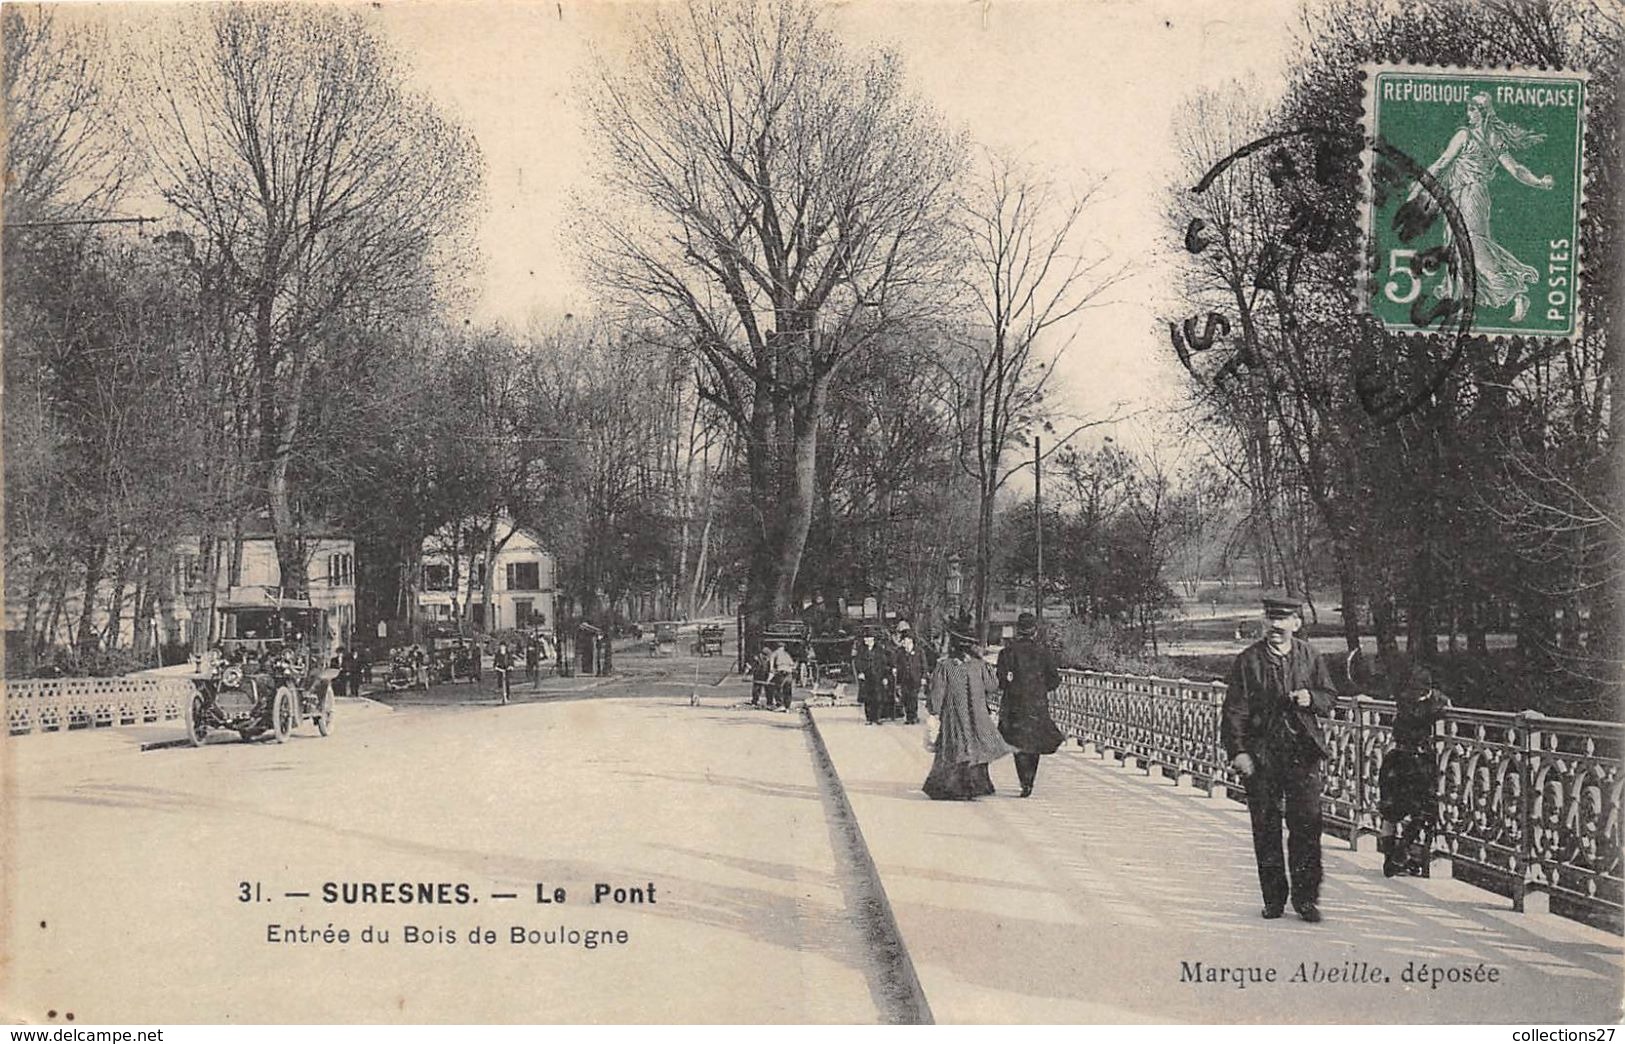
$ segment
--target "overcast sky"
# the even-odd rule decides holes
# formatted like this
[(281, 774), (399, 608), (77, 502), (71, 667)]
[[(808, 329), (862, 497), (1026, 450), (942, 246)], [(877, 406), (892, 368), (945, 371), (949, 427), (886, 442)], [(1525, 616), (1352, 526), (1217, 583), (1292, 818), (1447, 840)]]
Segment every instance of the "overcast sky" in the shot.
[[(1147, 405), (1171, 400), (1181, 380), (1167, 340), (1169, 252), (1162, 193), (1178, 163), (1171, 147), (1173, 113), (1196, 90), (1246, 79), (1260, 95), (1278, 94), (1299, 0), (857, 0), (829, 8), (832, 25), (854, 47), (889, 45), (900, 52), (916, 89), (979, 142), (1016, 152), (1075, 189), (1103, 177), (1106, 185), (1084, 223), (1093, 242), (1131, 272), (1102, 305), (1077, 317), (1074, 346), (1060, 372), (1066, 396), (1078, 411), (1100, 411), (1119, 399)], [(591, 308), (560, 233), (571, 192), (584, 186), (586, 142), (575, 89), (597, 60), (616, 60), (632, 23), (647, 13), (648, 4), (546, 0), (527, 2), (373, 4), (367, 15), (405, 56), (419, 87), (476, 136), (486, 161), (487, 210), (479, 237), (483, 265), (474, 317), (524, 326), (530, 318)], [(79, 7), (79, 16), (158, 28), (176, 9), (165, 5)]]
[[(1082, 0), (981, 3), (974, 0), (861, 0), (831, 7), (831, 23), (852, 45), (889, 45), (900, 52), (917, 89), (978, 142), (1020, 152), (1065, 184), (1081, 188), (1097, 175), (1107, 187), (1086, 220), (1090, 236), (1133, 274), (1108, 295), (1111, 303), (1080, 315), (1076, 339), (1060, 375), (1079, 410), (1098, 410), (1115, 400), (1157, 401), (1179, 380), (1163, 327), (1166, 275), (1160, 190), (1174, 168), (1170, 129), (1175, 108), (1194, 90), (1249, 78), (1268, 94), (1277, 91), (1297, 7), (1296, 0)], [(597, 55), (613, 61), (644, 4), (546, 2), (388, 5), (375, 15), (388, 36), (410, 56), (419, 83), (477, 135), (488, 165), (488, 214), (483, 234), (484, 280), (478, 315), (522, 325), (532, 313), (584, 310), (589, 305), (559, 235), (569, 192), (581, 185), (585, 139), (573, 89)]]

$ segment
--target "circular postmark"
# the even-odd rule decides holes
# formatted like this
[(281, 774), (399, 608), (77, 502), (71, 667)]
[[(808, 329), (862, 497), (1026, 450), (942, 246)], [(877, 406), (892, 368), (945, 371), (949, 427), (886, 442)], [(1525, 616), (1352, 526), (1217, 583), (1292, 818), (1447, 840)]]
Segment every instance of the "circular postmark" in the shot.
[[(1263, 169), (1245, 176), (1253, 198), (1229, 201), (1225, 213), (1234, 225), (1248, 217), (1253, 227), (1228, 243), (1248, 271), (1233, 271), (1229, 283), (1240, 314), (1233, 316), (1217, 310), (1170, 327), (1174, 348), (1189, 371), (1219, 388), (1246, 370), (1269, 370), (1278, 364), (1316, 406), (1330, 400), (1327, 376), (1315, 374), (1302, 363), (1325, 349), (1304, 343), (1307, 336), (1346, 345), (1351, 388), (1369, 418), (1388, 424), (1428, 402), (1462, 359), (1472, 332), (1477, 281), (1469, 229), (1456, 205), (1429, 170), (1386, 141), (1321, 127), (1276, 132), (1248, 143), (1214, 164), (1191, 190), (1195, 196), (1210, 192), (1225, 174), (1247, 160), (1262, 160)], [(1399, 192), (1406, 195), (1382, 237), (1403, 244), (1418, 244), (1442, 217), (1449, 230), (1441, 245), (1401, 251), (1412, 280), (1445, 269), (1453, 293), (1414, 297), (1409, 317), (1417, 331), (1394, 332), (1359, 304), (1351, 310), (1344, 330), (1323, 301), (1300, 301), (1301, 275), (1317, 263), (1334, 264), (1338, 236), (1353, 228), (1346, 211), (1350, 197), (1360, 206), (1362, 189), (1380, 206)], [(1375, 231), (1367, 228), (1361, 242), (1355, 292), (1362, 306), (1372, 292)], [(1184, 248), (1194, 256), (1210, 248), (1215, 238), (1203, 217), (1193, 217), (1184, 230)], [(1229, 356), (1210, 370), (1197, 366), (1194, 356), (1211, 348), (1234, 329), (1240, 329)], [(1370, 171), (1369, 185), (1353, 181), (1355, 169)], [(1273, 321), (1275, 334), (1262, 335), (1261, 317)], [(1277, 351), (1292, 357), (1278, 360), (1269, 356)], [(1255, 308), (1261, 295), (1269, 307)], [(1310, 318), (1299, 319), (1302, 304)]]

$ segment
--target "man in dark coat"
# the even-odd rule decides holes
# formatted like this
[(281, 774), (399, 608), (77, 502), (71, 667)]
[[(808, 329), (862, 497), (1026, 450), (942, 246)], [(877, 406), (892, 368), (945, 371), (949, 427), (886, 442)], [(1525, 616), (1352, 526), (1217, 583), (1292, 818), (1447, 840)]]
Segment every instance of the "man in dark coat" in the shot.
[(918, 719), (918, 700), (920, 689), (925, 677), (926, 663), (923, 651), (917, 647), (912, 631), (906, 630), (900, 634), (899, 647), (892, 653), (898, 698), (901, 703), (906, 723), (915, 724)]
[(1014, 757), (1023, 798), (1030, 796), (1034, 787), (1040, 756), (1055, 753), (1065, 737), (1050, 717), (1047, 694), (1060, 686), (1061, 678), (1052, 651), (1038, 640), (1036, 617), (1031, 613), (1022, 613), (1017, 620), (1015, 637), (1000, 651), (996, 671), (1001, 693), (999, 729), (1002, 736), (1016, 751)]
[[(1318, 900), (1321, 881), (1322, 763), (1329, 751), (1321, 719), (1330, 716), (1334, 705), (1334, 690), (1324, 663), (1307, 642), (1294, 636), (1303, 621), (1296, 601), (1264, 599), (1268, 635), (1240, 652), (1232, 666), (1222, 710), (1221, 741), (1234, 769), (1245, 779), (1259, 879), (1264, 900), (1263, 918), (1280, 918), (1289, 897), (1304, 922), (1320, 922)], [(1287, 834), (1287, 860), (1282, 857), (1283, 804)]]
[(341, 648), (338, 656), (339, 684), (335, 694), (356, 697), (360, 695), (361, 687), (361, 670), (358, 658), (354, 650)]
[(890, 713), (894, 698), (893, 689), (892, 663), (885, 648), (877, 640), (879, 636), (876, 628), (866, 626), (853, 658), (853, 666), (859, 690), (859, 699), (864, 705), (867, 724), (880, 724)]

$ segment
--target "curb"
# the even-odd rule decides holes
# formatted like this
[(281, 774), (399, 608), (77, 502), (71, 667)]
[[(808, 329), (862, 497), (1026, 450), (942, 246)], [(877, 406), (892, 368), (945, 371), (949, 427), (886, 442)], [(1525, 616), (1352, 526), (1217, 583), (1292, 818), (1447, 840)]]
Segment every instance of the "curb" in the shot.
[(907, 944), (898, 927), (892, 907), (862, 831), (811, 709), (803, 702), (801, 713), (810, 733), (816, 768), (830, 784), (831, 796), (841, 821), (838, 826), (851, 843), (851, 849), (859, 870), (876, 901), (874, 916), (877, 928), (888, 938), (895, 950), (894, 964), (897, 982), (904, 995), (901, 999), (907, 1016), (899, 1022), (906, 1024), (935, 1024), (935, 1020), (914, 966)]

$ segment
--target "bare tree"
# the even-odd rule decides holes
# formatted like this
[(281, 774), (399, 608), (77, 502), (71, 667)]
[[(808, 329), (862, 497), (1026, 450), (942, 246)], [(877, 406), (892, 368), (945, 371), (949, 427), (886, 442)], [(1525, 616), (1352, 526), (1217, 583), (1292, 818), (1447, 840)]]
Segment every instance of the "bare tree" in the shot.
[(957, 355), (948, 359), (955, 391), (961, 466), (976, 483), (978, 507), (973, 613), (979, 626), (985, 627), (993, 557), (991, 545), (996, 500), (1009, 478), (1033, 463), (1028, 456), (1013, 464), (1007, 457), (1011, 448), (1029, 446), (1040, 431), (1055, 434), (1044, 457), (1062, 448), (1083, 430), (1109, 421), (1105, 417), (1076, 421), (1058, 434), (1054, 422), (1062, 416), (1048, 400), (1056, 365), (1075, 340), (1076, 329), (1051, 346), (1049, 334), (1095, 302), (1121, 273), (1106, 270), (1107, 257), (1086, 258), (1078, 252), (1079, 223), (1100, 186), (1098, 181), (1071, 199), (1023, 163), (986, 151), (966, 201), (960, 227), (968, 246), (969, 263), (963, 286), (973, 306), (974, 326)]
[(695, 0), (683, 7), (654, 14), (619, 73), (605, 70), (589, 93), (606, 205), (590, 222), (588, 260), (595, 280), (628, 307), (667, 325), (699, 362), (699, 393), (724, 413), (737, 431), (746, 461), (756, 521), (746, 606), (751, 628), (789, 606), (811, 519), (819, 425), (833, 375), (855, 354), (871, 349), (897, 324), (934, 311), (951, 269), (943, 235), (962, 149), (931, 110), (909, 93), (894, 53), (848, 54), (805, 0)]
[(407, 89), (395, 62), (357, 13), (328, 7), (258, 4), (213, 8), (148, 58), (142, 125), (159, 188), (198, 238), (219, 254), (223, 278), (218, 288), (243, 327), (250, 374), (247, 408), (256, 486), (275, 533), (284, 584), (302, 587), (304, 572), (290, 471), (307, 403), (307, 386), (341, 324), (361, 322), (384, 311), (411, 312), (432, 303), (447, 261), (454, 261), (480, 172), (472, 140)]
[(118, 134), (112, 91), (102, 63), (107, 52), (102, 35), (91, 29), (64, 29), (47, 6), (14, 4), (0, 14), (0, 32), (4, 46), (5, 217), (7, 224), (80, 218), (110, 203), (123, 185), (128, 169), (128, 152)]

